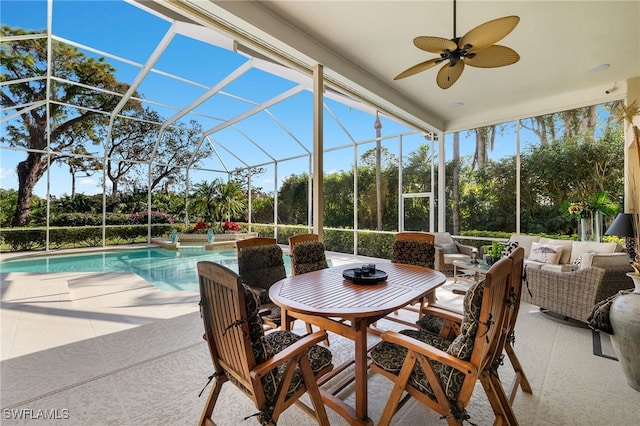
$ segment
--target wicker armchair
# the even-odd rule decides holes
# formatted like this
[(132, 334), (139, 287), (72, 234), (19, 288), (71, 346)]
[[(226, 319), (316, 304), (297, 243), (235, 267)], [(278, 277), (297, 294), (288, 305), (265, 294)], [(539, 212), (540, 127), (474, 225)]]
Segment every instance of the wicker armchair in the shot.
[(539, 269), (527, 268), (526, 275), (526, 287), (522, 293), (524, 301), (538, 306), (542, 308), (582, 322), (586, 322), (593, 309), (594, 305), (621, 290), (633, 287), (633, 281), (625, 275), (633, 269), (628, 265), (615, 265), (604, 267), (588, 267), (570, 272), (558, 272)]
[(452, 261), (460, 259), (469, 259), (472, 257), (472, 253), (477, 250), (475, 247), (461, 244), (454, 240), (448, 232), (439, 232), (434, 234), (435, 236), (435, 256), (434, 269), (443, 272), (452, 272), (453, 268)]

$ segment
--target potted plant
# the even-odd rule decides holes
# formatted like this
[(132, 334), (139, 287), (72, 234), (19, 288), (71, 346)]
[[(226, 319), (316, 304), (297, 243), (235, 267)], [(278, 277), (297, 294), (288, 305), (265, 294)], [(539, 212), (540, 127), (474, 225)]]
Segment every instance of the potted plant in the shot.
[(488, 265), (492, 265), (492, 264), (500, 259), (502, 255), (502, 252), (506, 246), (498, 241), (494, 241), (488, 250), (485, 259)]
[(580, 220), (580, 232), (582, 241), (592, 241), (600, 242), (603, 217), (614, 215), (619, 211), (619, 206), (610, 199), (608, 192), (604, 191), (600, 191), (587, 197), (585, 200), (571, 203), (568, 208), (569, 215), (577, 216)]

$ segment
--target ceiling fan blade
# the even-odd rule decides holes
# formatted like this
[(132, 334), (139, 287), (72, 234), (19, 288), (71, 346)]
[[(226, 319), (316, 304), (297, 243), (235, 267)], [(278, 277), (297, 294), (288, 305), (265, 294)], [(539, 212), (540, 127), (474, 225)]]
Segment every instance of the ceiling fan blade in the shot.
[(458, 47), (454, 41), (440, 37), (430, 36), (420, 36), (413, 39), (413, 41), (415, 46), (422, 50), (432, 53), (439, 54), (445, 50), (453, 51)]
[(467, 65), (483, 68), (490, 68), (506, 66), (516, 63), (521, 58), (516, 51), (508, 47), (499, 45), (492, 45), (475, 54), (474, 58), (465, 58), (464, 61)]
[(463, 48), (467, 45), (473, 46), (467, 51), (472, 52), (476, 52), (485, 48), (499, 41), (511, 32), (516, 26), (520, 19), (518, 16), (508, 16), (486, 22), (472, 29), (461, 38), (458, 44), (459, 48)]
[(394, 80), (397, 80), (411, 76), (423, 71), (427, 70), (435, 66), (438, 62), (442, 60), (441, 58), (435, 58), (430, 60), (420, 63), (411, 67), (394, 77)]
[(463, 61), (458, 61), (454, 66), (450, 66), (447, 62), (440, 70), (437, 75), (436, 81), (439, 87), (443, 89), (448, 89), (458, 80), (462, 73), (464, 69), (464, 65)]

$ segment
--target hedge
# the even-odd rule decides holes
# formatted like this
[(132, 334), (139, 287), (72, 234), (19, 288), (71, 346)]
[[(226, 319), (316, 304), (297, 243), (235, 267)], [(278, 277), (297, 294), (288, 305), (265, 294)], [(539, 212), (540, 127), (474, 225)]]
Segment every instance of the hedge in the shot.
[[(49, 249), (91, 247), (97, 247), (102, 246), (102, 227), (79, 226), (68, 228), (50, 228), (49, 239)], [(0, 242), (4, 245), (8, 245), (11, 251), (46, 250), (46, 228), (17, 228), (15, 229), (3, 229), (0, 233)], [(147, 225), (129, 225), (127, 226), (106, 226), (105, 234), (108, 245), (129, 244), (147, 241)], [(171, 225), (157, 225), (151, 227), (151, 236), (156, 237), (170, 234)]]

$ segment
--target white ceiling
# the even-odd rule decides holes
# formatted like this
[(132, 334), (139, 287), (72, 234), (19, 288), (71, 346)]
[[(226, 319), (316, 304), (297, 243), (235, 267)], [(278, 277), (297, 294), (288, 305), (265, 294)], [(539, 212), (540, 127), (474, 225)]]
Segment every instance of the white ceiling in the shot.
[[(434, 80), (440, 66), (395, 82), (393, 77), (408, 67), (436, 56), (420, 50), (413, 45), (413, 38), (422, 34), (453, 38), (453, 1), (364, 1), (227, 1), (173, 0), (161, 3), (184, 17), (207, 26), (222, 22), (243, 36), (241, 42), (261, 51), (265, 45), (303, 68), (310, 69), (317, 63), (322, 64), (328, 81), (344, 87), (380, 108), (420, 128), (447, 131), (460, 130), (622, 98), (626, 91), (626, 80), (640, 75), (640, 1), (457, 1), (457, 36), (461, 36), (477, 25), (503, 16), (516, 15), (521, 19), (515, 30), (498, 43), (513, 48), (522, 56), (519, 62), (507, 67), (488, 69), (467, 67), (459, 81), (447, 90), (440, 89)], [(600, 64), (610, 64), (609, 68), (600, 72), (588, 72)]]

